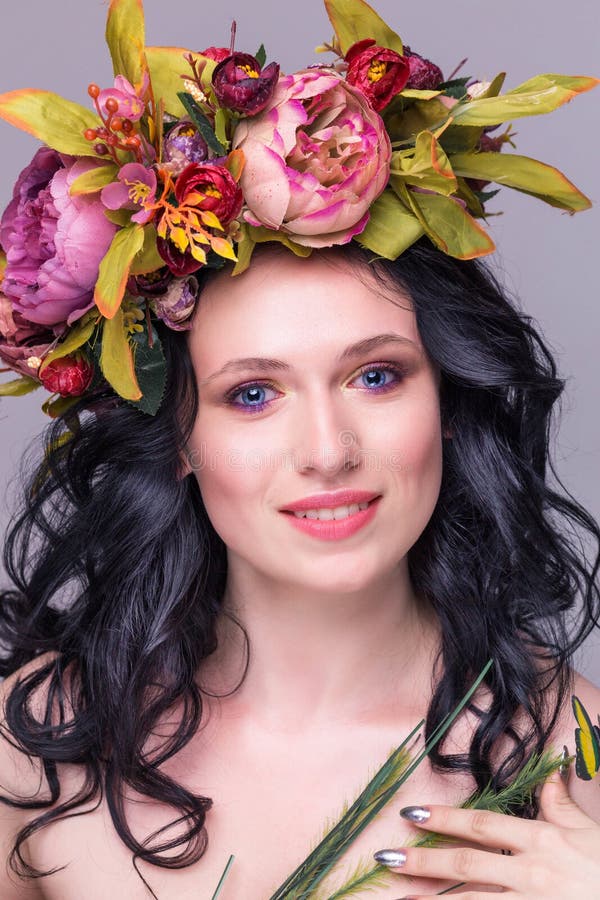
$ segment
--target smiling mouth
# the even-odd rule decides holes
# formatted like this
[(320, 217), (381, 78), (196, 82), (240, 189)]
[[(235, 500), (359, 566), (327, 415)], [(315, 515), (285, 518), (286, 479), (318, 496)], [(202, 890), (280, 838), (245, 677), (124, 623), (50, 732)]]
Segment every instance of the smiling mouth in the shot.
[(334, 508), (316, 508), (312, 510), (299, 511), (285, 510), (281, 511), (300, 519), (308, 519), (320, 521), (341, 521), (345, 519), (350, 518), (365, 510), (375, 502), (381, 498), (379, 496), (368, 502), (347, 504)]

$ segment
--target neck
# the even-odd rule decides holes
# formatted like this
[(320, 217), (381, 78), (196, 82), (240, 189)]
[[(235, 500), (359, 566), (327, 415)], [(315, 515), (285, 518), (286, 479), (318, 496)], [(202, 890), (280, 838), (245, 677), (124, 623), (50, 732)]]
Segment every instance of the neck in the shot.
[[(221, 711), (231, 717), (247, 717), (254, 727), (287, 734), (328, 729), (335, 725), (397, 725), (400, 716), (421, 716), (431, 693), (431, 673), (439, 642), (438, 623), (427, 603), (414, 594), (404, 563), (392, 573), (358, 592), (336, 593), (308, 590), (304, 585), (265, 583), (256, 572), (230, 570), (223, 605), (225, 613), (218, 622), (219, 647), (202, 668), (201, 686), (216, 695), (234, 692), (219, 703)], [(247, 632), (249, 644), (248, 668), (244, 676), (247, 656), (244, 634), (230, 619), (232, 615)]]

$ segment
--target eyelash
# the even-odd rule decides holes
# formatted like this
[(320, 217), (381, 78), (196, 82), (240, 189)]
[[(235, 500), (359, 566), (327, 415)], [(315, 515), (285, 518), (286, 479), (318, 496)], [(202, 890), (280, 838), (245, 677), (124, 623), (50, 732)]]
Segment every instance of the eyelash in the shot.
[[(238, 387), (227, 393), (224, 399), (225, 403), (241, 410), (245, 413), (254, 414), (261, 412), (273, 401), (263, 401), (262, 403), (248, 406), (234, 402), (237, 397), (245, 391), (257, 387), (276, 390), (275, 386), (272, 382), (266, 381), (257, 381), (248, 383)], [(404, 378), (407, 373), (405, 368), (397, 364), (391, 363), (383, 364), (369, 364), (364, 366), (359, 372), (356, 377), (358, 378), (366, 373), (377, 371), (391, 372), (398, 377), (400, 381)], [(385, 393), (395, 387), (395, 383), (391, 385), (387, 384), (369, 389), (366, 391), (379, 394)]]

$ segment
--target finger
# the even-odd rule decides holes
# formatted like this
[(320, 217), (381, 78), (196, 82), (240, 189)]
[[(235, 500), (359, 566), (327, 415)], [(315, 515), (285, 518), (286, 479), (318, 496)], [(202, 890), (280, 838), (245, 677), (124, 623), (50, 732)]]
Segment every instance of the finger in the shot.
[(540, 793), (540, 809), (545, 821), (554, 825), (575, 828), (587, 828), (594, 824), (593, 820), (582, 810), (570, 796), (565, 781), (560, 777), (559, 773), (555, 771), (544, 784)]
[(524, 850), (531, 844), (534, 834), (544, 823), (484, 810), (468, 809), (438, 805), (433, 805), (426, 807), (405, 807), (400, 810), (400, 815), (407, 820), (428, 830), (466, 839), (485, 846), (515, 850)]
[(462, 847), (449, 849), (414, 847), (405, 847), (398, 850), (382, 850), (375, 853), (374, 858), (392, 870), (398, 870), (398, 874), (444, 879), (467, 884), (470, 882), (516, 889), (519, 885), (519, 868), (515, 859), (468, 847)]
[[(457, 900), (489, 900), (489, 892), (469, 891), (467, 892), (448, 894)], [(411, 895), (398, 898), (396, 900), (432, 900), (432, 897), (438, 895)], [(513, 891), (507, 891), (503, 893), (505, 897), (513, 898), (517, 896)]]

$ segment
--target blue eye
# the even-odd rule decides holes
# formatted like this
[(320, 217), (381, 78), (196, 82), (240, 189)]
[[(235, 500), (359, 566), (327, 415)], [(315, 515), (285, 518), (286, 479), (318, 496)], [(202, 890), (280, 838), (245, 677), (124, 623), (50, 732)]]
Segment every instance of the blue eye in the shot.
[[(252, 382), (234, 389), (225, 396), (225, 403), (248, 413), (259, 413), (267, 407), (271, 401), (267, 400), (260, 400), (260, 396), (266, 391), (271, 390), (278, 392), (273, 382)], [(395, 387), (406, 374), (406, 369), (396, 364), (370, 364), (363, 367), (356, 378), (367, 379), (362, 383), (367, 386), (368, 392), (380, 394)], [(382, 379), (381, 372), (395, 376), (395, 380), (390, 384), (387, 379)], [(243, 401), (247, 398), (248, 402), (236, 402), (238, 397)]]

